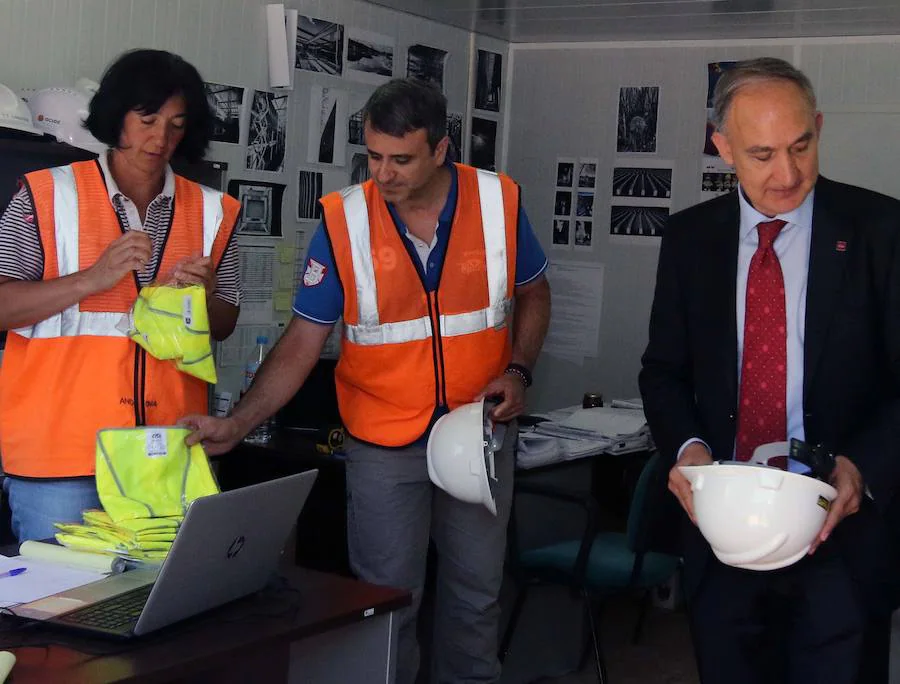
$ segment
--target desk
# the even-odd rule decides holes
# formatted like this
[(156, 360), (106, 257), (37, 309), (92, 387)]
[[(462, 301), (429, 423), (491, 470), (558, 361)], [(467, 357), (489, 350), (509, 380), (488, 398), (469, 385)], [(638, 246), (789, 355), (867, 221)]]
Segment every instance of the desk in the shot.
[(276, 590), (271, 588), (130, 642), (112, 642), (40, 625), (0, 633), (0, 649), (12, 650), (18, 659), (11, 678), (17, 684), (103, 684), (109, 682), (152, 684), (164, 682), (224, 684), (254, 682), (304, 684), (346, 684), (350, 682), (393, 682), (397, 624), (392, 612), (410, 604), (409, 593), (299, 568), (291, 568), (284, 572), (288, 588)]

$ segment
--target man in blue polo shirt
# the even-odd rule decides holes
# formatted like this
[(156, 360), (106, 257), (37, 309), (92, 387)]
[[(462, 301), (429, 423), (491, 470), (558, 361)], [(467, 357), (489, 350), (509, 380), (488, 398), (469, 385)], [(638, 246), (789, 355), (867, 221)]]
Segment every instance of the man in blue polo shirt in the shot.
[[(254, 426), (272, 414), (295, 394), (316, 362), (335, 321), (342, 320), (341, 357), (335, 374), (341, 415), (349, 436), (345, 440), (349, 552), (352, 570), (364, 581), (411, 590), (413, 605), (399, 614), (396, 682), (413, 684), (419, 668), (416, 617), (424, 584), (429, 538), (434, 540), (438, 555), (432, 678), (436, 682), (497, 682), (501, 673), (497, 653), (500, 590), (514, 469), (515, 419), (524, 409), (526, 390), (547, 329), (550, 305), (546, 258), (519, 203), (519, 188), (510, 178), (447, 162), (446, 101), (439, 91), (421, 82), (397, 79), (377, 88), (364, 109), (364, 127), (372, 181), (323, 197), (324, 220), (311, 242), (290, 325), (259, 371), (252, 387), (227, 420), (193, 415), (184, 420), (196, 428), (188, 442), (202, 441), (210, 455), (227, 451)], [(428, 481), (425, 446), (431, 426), (440, 414), (485, 396), (497, 399), (492, 419), (510, 424), (503, 448), (495, 455), (497, 516), (484, 507), (457, 501)]]

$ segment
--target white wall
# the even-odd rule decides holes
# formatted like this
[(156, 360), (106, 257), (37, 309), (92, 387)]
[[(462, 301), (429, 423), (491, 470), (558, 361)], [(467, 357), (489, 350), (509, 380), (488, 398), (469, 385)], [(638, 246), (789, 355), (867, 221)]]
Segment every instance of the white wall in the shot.
[(512, 96), (507, 161), (509, 173), (523, 185), (526, 208), (544, 247), (549, 250), (557, 156), (599, 158), (594, 214), (593, 253), (549, 251), (551, 260), (567, 259), (597, 261), (606, 265), (598, 355), (581, 365), (543, 353), (537, 371), (533, 404), (540, 409), (579, 402), (583, 391), (602, 391), (606, 397), (636, 397), (640, 356), (645, 346), (659, 244), (643, 245), (612, 243), (608, 240), (612, 172), (616, 157), (616, 121), (619, 86), (660, 85), (658, 152), (649, 159), (673, 160), (672, 212), (700, 202), (699, 182), (703, 141), (708, 62), (768, 55), (786, 58), (807, 71), (819, 93), (820, 105), (826, 120), (822, 149), (822, 171), (837, 179), (864, 185), (900, 197), (900, 175), (893, 171), (900, 131), (900, 37), (882, 37), (875, 39), (830, 39), (803, 41), (682, 42), (672, 43), (512, 45)]

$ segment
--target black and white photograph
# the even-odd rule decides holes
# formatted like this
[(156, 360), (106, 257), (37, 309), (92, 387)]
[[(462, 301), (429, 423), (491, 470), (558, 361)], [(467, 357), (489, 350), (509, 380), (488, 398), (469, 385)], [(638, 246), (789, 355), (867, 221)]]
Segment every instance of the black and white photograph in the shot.
[(210, 108), (214, 116), (211, 141), (235, 144), (239, 143), (240, 133), (240, 121), (245, 88), (208, 82), (204, 84)]
[(463, 118), (461, 113), (453, 112), (447, 112), (447, 133), (449, 140), (447, 159), (451, 162), (461, 163), (463, 149), (462, 145), (463, 125)]
[(355, 29), (351, 29), (348, 33), (346, 67), (345, 76), (370, 83), (384, 83), (393, 76), (394, 39), (389, 36)]
[(237, 227), (238, 234), (242, 235), (264, 237), (282, 237), (281, 217), (283, 196), (286, 185), (253, 180), (231, 179), (228, 184), (228, 194), (239, 200), (241, 204), (240, 221)]
[(348, 110), (350, 113), (348, 119), (348, 129), (347, 142), (352, 145), (356, 145), (360, 146), (365, 145), (364, 136), (363, 112), (366, 103), (371, 93), (364, 94), (355, 92), (349, 93)]
[(712, 121), (714, 113), (713, 110), (713, 101), (714, 91), (718, 81), (725, 72), (735, 67), (737, 61), (720, 61), (708, 63), (707, 75), (708, 79), (708, 87), (706, 107), (706, 127), (703, 154), (709, 156), (719, 156), (717, 149), (712, 141), (712, 135), (714, 128)]
[(283, 172), (286, 138), (287, 106), (290, 94), (278, 94), (254, 90), (249, 126), (246, 165), (248, 170), (275, 172)]
[(617, 153), (655, 153), (657, 148), (657, 131), (659, 92), (659, 86), (642, 86), (638, 87), (620, 87), (617, 132)]
[(444, 50), (419, 44), (408, 47), (407, 70), (407, 77), (414, 78), (430, 83), (443, 93), (444, 87), (444, 68), (448, 53)]
[(322, 215), (321, 207), (319, 200), (323, 193), (323, 174), (320, 172), (300, 169), (298, 173), (298, 193), (297, 220), (311, 220), (320, 219)]
[(344, 25), (306, 16), (299, 14), (297, 27), (295, 68), (303, 70), (340, 76), (342, 71), (344, 35)]
[(569, 160), (558, 159), (557, 163), (556, 180), (556, 187), (572, 187), (573, 185), (575, 161)]
[(572, 193), (568, 191), (556, 191), (554, 205), (554, 216), (568, 216), (571, 214), (572, 204)]
[(576, 216), (583, 217), (593, 217), (594, 197), (594, 192), (577, 192)]
[(589, 160), (581, 159), (578, 165), (578, 188), (585, 188), (594, 189), (596, 182), (597, 160)]
[(592, 221), (586, 220), (575, 220), (575, 235), (574, 244), (576, 248), (590, 248), (592, 245)]
[(489, 51), (477, 50), (476, 84), (474, 108), (499, 113), (501, 92), (502, 55)]
[(553, 221), (552, 245), (556, 247), (568, 247), (570, 243), (570, 220), (555, 218)]
[(701, 196), (703, 200), (709, 199), (730, 192), (738, 188), (738, 182), (736, 174), (732, 172), (702, 172)]
[(669, 207), (631, 206), (613, 205), (611, 211), (610, 234), (614, 236), (635, 236), (661, 238), (663, 230), (668, 219)]
[(311, 88), (309, 127), (309, 139), (307, 159), (309, 163), (331, 164), (341, 166), (345, 165), (346, 142), (342, 133), (338, 135), (338, 123), (346, 120), (347, 95), (346, 91), (334, 88), (315, 85)]
[(471, 124), (470, 157), (471, 166), (491, 171), (496, 171), (496, 152), (497, 122), (473, 116)]
[(364, 182), (370, 178), (368, 159), (368, 155), (365, 153), (354, 152), (351, 157), (350, 180), (351, 185), (359, 184)]
[(616, 166), (613, 171), (613, 197), (649, 197), (662, 199), (671, 197), (672, 183), (672, 168), (622, 167)]

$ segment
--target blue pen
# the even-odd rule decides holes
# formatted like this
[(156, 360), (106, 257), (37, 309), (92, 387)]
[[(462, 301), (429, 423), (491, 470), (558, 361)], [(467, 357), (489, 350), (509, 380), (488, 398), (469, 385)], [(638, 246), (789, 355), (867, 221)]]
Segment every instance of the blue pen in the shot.
[(12, 577), (20, 575), (26, 572), (27, 568), (23, 567), (18, 567), (20, 568), (15, 568), (5, 572), (0, 573), (0, 578), (7, 577)]

